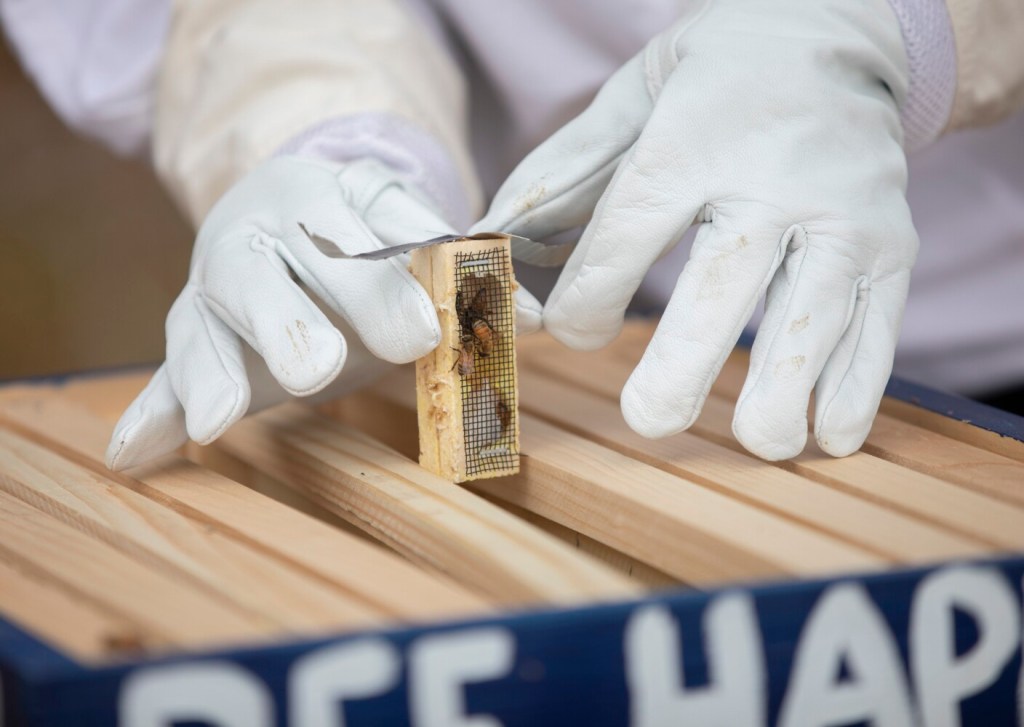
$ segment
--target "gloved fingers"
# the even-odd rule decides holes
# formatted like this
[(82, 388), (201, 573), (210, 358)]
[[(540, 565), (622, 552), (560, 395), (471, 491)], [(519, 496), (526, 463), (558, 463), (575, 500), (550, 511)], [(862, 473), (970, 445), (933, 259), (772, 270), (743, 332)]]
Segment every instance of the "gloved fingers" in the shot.
[[(396, 185), (383, 190), (376, 201), (367, 208), (364, 218), (370, 228), (385, 244), (392, 246), (455, 233), (452, 227), (446, 222), (428, 205)], [(524, 335), (541, 329), (542, 306), (531, 293), (521, 287), (516, 291), (515, 300), (517, 308), (517, 334)], [(401, 256), (401, 260), (407, 260), (406, 256)]]
[(166, 326), (167, 333), (166, 368), (169, 381), (178, 400), (184, 409), (188, 437), (201, 444), (209, 444), (246, 413), (250, 402), (250, 387), (244, 362), (242, 339), (209, 309), (193, 285), (189, 284), (173, 305), (168, 315)]
[(847, 244), (818, 235), (809, 236), (797, 227), (783, 264), (775, 274), (767, 290), (765, 313), (752, 350), (749, 373), (735, 409), (733, 431), (738, 441), (759, 457), (772, 461), (793, 458), (805, 448), (807, 434), (807, 412), (811, 393), (823, 369), (853, 318), (861, 279), (850, 256), (842, 253)]
[[(556, 242), (549, 240), (538, 242), (522, 237), (512, 237), (510, 245), (512, 258), (526, 264), (543, 267), (556, 267), (564, 264), (571, 255), (579, 235), (572, 235), (571, 230), (568, 235), (564, 234), (560, 237), (571, 239)], [(484, 231), (481, 227), (480, 231)]]
[(868, 435), (891, 371), (909, 284), (909, 273), (898, 273), (870, 283), (866, 279), (858, 282), (856, 306), (851, 321), (838, 345), (827, 362), (818, 381), (815, 399), (815, 437), (822, 450), (834, 456), (846, 456), (858, 450)]
[[(365, 347), (354, 332), (341, 317), (333, 313), (327, 316), (329, 322), (348, 344), (343, 373), (317, 392), (306, 397), (302, 401), (311, 405), (315, 405), (360, 389), (385, 374), (394, 370), (393, 366), (373, 356)], [(244, 346), (244, 363), (251, 390), (251, 398), (246, 417), (270, 407), (292, 399), (292, 395), (283, 389), (270, 371), (264, 358), (249, 346)]]
[(791, 233), (757, 216), (741, 214), (735, 217), (720, 214), (699, 230), (689, 260), (682, 273), (650, 344), (623, 389), (620, 402), (626, 422), (637, 432), (648, 437), (666, 436), (690, 427), (698, 416), (712, 384), (783, 257)]
[(351, 344), (345, 366), (344, 374), (308, 400), (311, 404), (317, 404), (340, 397), (363, 388), (385, 375), (394, 371), (396, 366), (383, 361), (373, 355), (344, 323), (339, 321), (339, 329)]
[[(186, 413), (172, 387), (168, 363), (164, 363), (156, 372), (146, 387), (123, 413), (114, 430), (106, 455), (106, 463), (109, 468), (118, 471), (139, 465), (173, 451), (187, 442), (190, 436), (186, 426)], [(284, 401), (289, 396), (274, 379), (261, 356), (249, 347), (245, 347), (243, 364), (251, 383), (251, 404), (244, 413), (252, 413)], [(179, 311), (178, 323), (187, 322), (187, 317), (182, 318)]]
[[(277, 252), (295, 273), (324, 303), (347, 321), (367, 347), (376, 357), (395, 363), (408, 363), (433, 350), (440, 340), (440, 329), (430, 298), (398, 257), (381, 261), (366, 260), (332, 259), (323, 255), (296, 224), (293, 229), (286, 228)], [(311, 205), (304, 215), (304, 222), (309, 230), (336, 242), (348, 253), (355, 254), (385, 247), (364, 221), (348, 208), (325, 200)]]
[(564, 268), (545, 305), (543, 324), (555, 337), (570, 347), (581, 349), (599, 348), (614, 339), (621, 329), (626, 308), (649, 269), (662, 254), (677, 242), (703, 207), (703, 201), (695, 196), (685, 170), (664, 163), (663, 155), (645, 147), (642, 139), (620, 164), (580, 241)]
[(366, 207), (363, 217), (371, 231), (387, 246), (392, 246), (429, 239), (455, 233), (454, 228), (426, 203), (407, 191), (404, 187), (394, 184), (381, 190), (378, 196)]
[(107, 467), (118, 472), (135, 466), (173, 451), (184, 444), (188, 438), (185, 422), (185, 414), (171, 386), (166, 365), (161, 365), (145, 388), (128, 407), (115, 426), (105, 457)]
[[(639, 55), (619, 69), (605, 84), (589, 107), (540, 145), (523, 160), (500, 188), (486, 216), (472, 227), (471, 231), (502, 231), (538, 240), (584, 225), (588, 219), (623, 156), (638, 138), (654, 104), (647, 89), (642, 59)], [(555, 246), (551, 253), (558, 257), (563, 252)]]
[(278, 255), (275, 241), (254, 230), (246, 230), (221, 240), (211, 248), (200, 271), (203, 298), (208, 307), (265, 359), (271, 373), (285, 390), (296, 396), (305, 396), (320, 390), (338, 375), (346, 359), (346, 342), (309, 297), (291, 278), (285, 265)]
[(526, 335), (540, 331), (542, 324), (543, 306), (528, 290), (521, 286), (515, 291), (514, 300), (516, 307), (516, 335)]

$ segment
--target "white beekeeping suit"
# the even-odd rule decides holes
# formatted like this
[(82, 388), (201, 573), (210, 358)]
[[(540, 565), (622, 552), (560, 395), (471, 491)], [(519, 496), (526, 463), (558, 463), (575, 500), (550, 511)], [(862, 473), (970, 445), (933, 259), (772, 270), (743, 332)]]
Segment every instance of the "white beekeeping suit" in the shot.
[[(315, 159), (343, 166), (343, 195), (382, 243), (448, 225), (461, 230), (482, 211), (481, 187), (490, 194), (526, 153), (584, 108), (605, 81), (653, 37), (691, 13), (715, 32), (702, 5), (744, 13), (741, 0), (638, 0), (598, 3), (564, 0), (488, 3), (469, 0), (303, 0), (205, 0), (2, 0), (3, 21), (13, 47), (56, 111), (71, 125), (119, 150), (148, 152), (166, 186), (198, 227), (224, 193), (271, 157)], [(924, 149), (911, 162), (909, 201), (922, 242), (897, 357), (897, 371), (945, 388), (974, 393), (1024, 380), (1024, 316), (1019, 315), (1024, 264), (1024, 123), (1020, 116), (997, 127), (938, 139), (944, 132), (995, 123), (1024, 104), (1024, 7), (1012, 0), (994, 2), (891, 0), (891, 24), (903, 46), (894, 61), (905, 87), (897, 90), (904, 147)], [(151, 388), (146, 408), (159, 426), (122, 421), (121, 440), (141, 442), (122, 450), (121, 466), (150, 455), (183, 437), (187, 418), (192, 436), (207, 442), (251, 407), (277, 400), (280, 391), (270, 383), (243, 382), (247, 368), (229, 374), (233, 397), (216, 412), (188, 402), (190, 389), (202, 389), (194, 375), (180, 373)], [(666, 301), (690, 252), (681, 245), (647, 276), (647, 295)], [(307, 394), (325, 385), (324, 376), (340, 369), (336, 361), (322, 361), (300, 381), (269, 371), (285, 391)], [(431, 336), (409, 330), (402, 334), (413, 343), (400, 351), (369, 345), (373, 354), (404, 361), (430, 345)], [(273, 358), (274, 344), (232, 320), (246, 354)], [(429, 208), (411, 215), (417, 222), (387, 230), (394, 213), (412, 204)], [(358, 304), (341, 300), (335, 308), (359, 330)], [(177, 353), (178, 370), (189, 370), (188, 353)], [(217, 399), (223, 385), (200, 397)], [(369, 202), (356, 192), (376, 189)]]

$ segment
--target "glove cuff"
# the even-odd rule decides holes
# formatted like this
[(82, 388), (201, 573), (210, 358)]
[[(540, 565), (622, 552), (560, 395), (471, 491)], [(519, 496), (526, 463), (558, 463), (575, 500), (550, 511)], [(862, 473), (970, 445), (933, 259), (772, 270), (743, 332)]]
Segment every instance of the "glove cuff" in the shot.
[(952, 22), (944, 0), (888, 0), (899, 21), (909, 69), (909, 86), (907, 99), (901, 110), (901, 119), (905, 134), (904, 147), (909, 152), (925, 147), (936, 139), (946, 129), (952, 112), (957, 82), (957, 57)]
[(438, 140), (419, 127), (399, 117), (385, 113), (372, 112), (349, 116), (332, 118), (311, 127), (290, 139), (277, 149), (275, 156), (289, 155), (344, 163), (369, 158), (377, 159), (395, 171), (403, 182), (427, 195), (448, 223), (457, 229), (466, 229), (472, 220), (472, 202), (462, 183), (457, 165)]

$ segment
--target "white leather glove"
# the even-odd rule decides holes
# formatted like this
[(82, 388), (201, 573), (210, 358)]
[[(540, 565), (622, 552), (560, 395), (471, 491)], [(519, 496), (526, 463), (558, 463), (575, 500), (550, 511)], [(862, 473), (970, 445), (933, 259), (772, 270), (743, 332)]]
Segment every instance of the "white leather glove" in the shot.
[(918, 243), (905, 199), (906, 169), (898, 107), (909, 83), (899, 23), (886, 1), (709, 0), (691, 3), (685, 18), (656, 38), (607, 82), (591, 106), (527, 157), (504, 184), (479, 228), (504, 230), (538, 240), (589, 222), (544, 309), (544, 325), (572, 348), (591, 349), (607, 344), (619, 333), (627, 305), (649, 267), (694, 223), (701, 223), (692, 252), (648, 349), (621, 394), (622, 411), (632, 429), (655, 438), (684, 430), (695, 421), (712, 384), (762, 294), (767, 291), (766, 314), (754, 344), (748, 378), (736, 407), (733, 431), (745, 448), (770, 461), (796, 456), (806, 445), (808, 398), (816, 390), (815, 435), (824, 451), (840, 457), (858, 449), (867, 435), (889, 374)]
[[(268, 161), (235, 185), (213, 208), (197, 234), (188, 283), (168, 314), (166, 361), (118, 422), (106, 456), (111, 469), (124, 469), (169, 452), (190, 438), (204, 445), (214, 440), (242, 416), (294, 396), (315, 395), (333, 382), (346, 364), (349, 343), (362, 343), (373, 357), (363, 354), (330, 389), (332, 395), (365, 382), (387, 362), (407, 363), (433, 350), (441, 336), (431, 300), (407, 270), (404, 256), (381, 261), (333, 259), (321, 253), (299, 226), (339, 244), (345, 253), (352, 254), (452, 233), (450, 226), (391, 170), (374, 160), (341, 165), (298, 157), (282, 157)], [(299, 283), (355, 332), (347, 341)], [(538, 329), (540, 305), (533, 301), (533, 312), (520, 306), (521, 326)]]

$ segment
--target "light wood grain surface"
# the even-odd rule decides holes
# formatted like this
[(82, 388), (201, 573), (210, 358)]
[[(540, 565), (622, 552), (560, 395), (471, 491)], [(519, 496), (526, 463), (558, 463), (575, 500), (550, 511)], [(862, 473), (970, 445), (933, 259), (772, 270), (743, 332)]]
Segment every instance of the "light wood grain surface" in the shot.
[(0, 613), (81, 659), (105, 661), (131, 654), (277, 640), (399, 623), (458, 618), (528, 605), (583, 603), (632, 597), (651, 590), (675, 587), (707, 588), (739, 580), (822, 576), (1024, 549), (1024, 445), (895, 401), (886, 401), (863, 451), (841, 460), (828, 457), (814, 447), (788, 463), (764, 463), (745, 452), (731, 436), (732, 407), (746, 374), (746, 352), (733, 354), (692, 430), (661, 440), (642, 439), (626, 427), (618, 408), (619, 391), (642, 352), (654, 324), (633, 322), (607, 349), (592, 353), (570, 352), (543, 334), (522, 339), (519, 349), (523, 467), (520, 475), (456, 486), (419, 467), (413, 374), (409, 368), (390, 374), (364, 391), (313, 410), (293, 404), (244, 420), (212, 447), (195, 447), (126, 473), (107, 472), (101, 460), (114, 420), (145, 383), (146, 371), (0, 389)]

